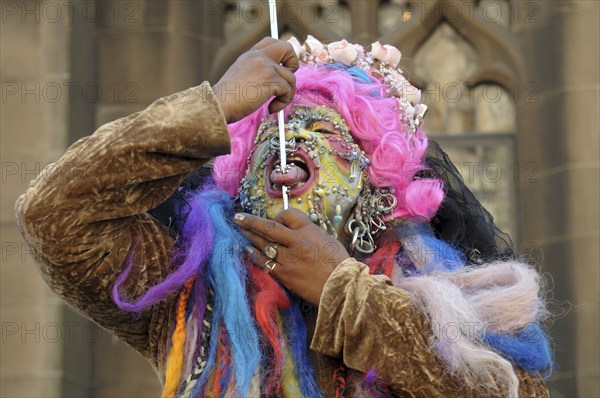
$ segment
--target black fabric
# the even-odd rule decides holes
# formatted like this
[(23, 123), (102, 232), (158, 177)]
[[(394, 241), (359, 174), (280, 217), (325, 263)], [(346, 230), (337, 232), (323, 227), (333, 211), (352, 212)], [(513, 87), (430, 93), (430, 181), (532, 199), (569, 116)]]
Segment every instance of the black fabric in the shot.
[(514, 256), (512, 242), (509, 236), (498, 229), (494, 223), (493, 217), (481, 204), (467, 187), (457, 169), (437, 142), (430, 140), (426, 156), (426, 160), (429, 170), (420, 174), (421, 177), (428, 177), (440, 179), (444, 182), (445, 192), (445, 198), (437, 214), (431, 221), (431, 225), (437, 237), (451, 244), (463, 252), (471, 262), (479, 262), (497, 259), (508, 259)]
[(192, 172), (187, 175), (182, 184), (170, 197), (155, 208), (147, 212), (163, 225), (169, 228), (170, 235), (176, 240), (184, 224), (190, 209), (189, 205), (186, 199), (186, 194), (202, 186), (211, 176), (211, 168), (207, 167), (202, 167)]

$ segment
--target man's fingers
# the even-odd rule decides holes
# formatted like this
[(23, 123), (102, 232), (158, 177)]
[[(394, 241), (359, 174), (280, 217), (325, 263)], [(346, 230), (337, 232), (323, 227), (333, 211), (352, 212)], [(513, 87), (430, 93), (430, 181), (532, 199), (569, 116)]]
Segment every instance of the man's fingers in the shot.
[(264, 238), (269, 241), (279, 243), (289, 247), (294, 240), (294, 232), (285, 226), (275, 221), (255, 216), (245, 213), (239, 213), (234, 216), (234, 220), (237, 225), (244, 230), (252, 232)]
[(290, 102), (284, 99), (283, 100), (278, 97), (272, 100), (268, 107), (269, 114), (273, 114), (277, 113), (285, 108), (289, 103)]
[(299, 69), (299, 60), (291, 44), (285, 41), (273, 39), (269, 37), (264, 37), (261, 41), (251, 48), (251, 50), (259, 51), (258, 50), (264, 51), (267, 56), (275, 62), (282, 65), (293, 73)]
[(290, 208), (281, 212), (275, 217), (275, 221), (293, 230), (298, 229), (302, 227), (313, 223), (310, 219), (306, 214), (299, 210), (294, 208)]
[(289, 93), (290, 101), (292, 100), (295, 94), (296, 90), (296, 78), (294, 74), (294, 73), (282, 66), (278, 65), (275, 69), (275, 70), (279, 76), (287, 82), (289, 90)]
[(294, 86), (290, 86), (290, 84), (283, 78), (278, 75), (278, 78), (274, 85), (272, 94), (277, 98), (273, 99), (269, 105), (269, 113), (275, 113), (285, 108), (291, 101), (293, 97), (293, 93), (295, 92)]
[(277, 258), (281, 259), (286, 257), (285, 255), (287, 252), (287, 247), (279, 242), (274, 241), (270, 241), (263, 237), (249, 230), (240, 229), (241, 233), (253, 244), (253, 246), (264, 253), (266, 247), (271, 244), (276, 251), (276, 260)]
[(261, 49), (263, 50), (268, 57), (278, 64), (280, 64), (292, 72), (298, 71), (299, 66), (299, 60), (291, 44), (285, 41), (277, 41)]
[(266, 37), (262, 39), (250, 49), (253, 50), (258, 50), (266, 47), (272, 44), (277, 42), (277, 40), (271, 37)]
[(250, 230), (240, 229), (241, 233), (256, 247), (262, 250), (269, 242), (268, 240), (261, 236), (255, 233)]
[(295, 52), (291, 44), (287, 43), (291, 49), (291, 52), (286, 52), (285, 56), (281, 59), (280, 64), (289, 70), (293, 73), (297, 71), (298, 70), (300, 66), (300, 62), (298, 57)]
[(282, 265), (273, 260), (268, 259), (264, 254), (254, 247), (248, 246), (246, 250), (252, 262), (269, 273), (273, 276), (277, 277), (278, 273), (281, 271)]

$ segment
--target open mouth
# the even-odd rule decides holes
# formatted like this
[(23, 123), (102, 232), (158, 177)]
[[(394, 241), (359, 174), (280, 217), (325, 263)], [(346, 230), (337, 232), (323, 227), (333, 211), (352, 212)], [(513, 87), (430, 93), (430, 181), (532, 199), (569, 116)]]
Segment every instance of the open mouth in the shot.
[(318, 174), (318, 170), (315, 166), (313, 160), (303, 151), (299, 149), (294, 152), (294, 156), (287, 157), (287, 163), (288, 169), (286, 173), (283, 173), (280, 166), (280, 161), (279, 157), (273, 156), (268, 163), (269, 165), (265, 170), (265, 178), (267, 182), (267, 194), (271, 197), (282, 197), (282, 186), (286, 186), (289, 188), (288, 193), (290, 197), (300, 196), (313, 186)]

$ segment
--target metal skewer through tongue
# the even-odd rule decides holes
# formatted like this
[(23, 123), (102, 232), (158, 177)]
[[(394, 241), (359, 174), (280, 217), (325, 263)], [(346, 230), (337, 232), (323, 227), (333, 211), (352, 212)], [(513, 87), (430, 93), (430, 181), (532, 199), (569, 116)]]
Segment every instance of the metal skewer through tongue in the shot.
[[(288, 170), (286, 155), (285, 136), (284, 113), (282, 109), (278, 114), (279, 141), (280, 145), (280, 162), (281, 172), (285, 174)], [(269, 0), (269, 9), (271, 33), (272, 38), (279, 39), (278, 30), (276, 0)], [(282, 194), (284, 210), (288, 209), (288, 187), (284, 185), (282, 187)]]

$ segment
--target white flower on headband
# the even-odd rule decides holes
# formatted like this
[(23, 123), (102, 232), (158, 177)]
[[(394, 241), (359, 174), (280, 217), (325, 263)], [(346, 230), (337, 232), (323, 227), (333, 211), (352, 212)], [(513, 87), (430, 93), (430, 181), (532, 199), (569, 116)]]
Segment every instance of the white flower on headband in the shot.
[(325, 47), (320, 41), (311, 35), (308, 35), (304, 45), (305, 45), (306, 48), (311, 54), (316, 55), (315, 52), (318, 53), (324, 51)]
[(292, 46), (294, 50), (294, 51), (298, 57), (299, 58), (301, 58), (304, 48), (300, 43), (295, 37), (291, 37), (288, 41)]
[(362, 45), (358, 44), (355, 44), (353, 45), (356, 50), (359, 57), (363, 57), (364, 55), (364, 47)]
[(334, 61), (342, 63), (348, 65), (352, 65), (357, 58), (358, 54), (356, 48), (345, 40), (339, 41), (328, 44), (327, 48), (330, 54)]
[(419, 104), (421, 100), (421, 90), (411, 85), (409, 85), (411, 86), (406, 88), (405, 97), (407, 101), (414, 105)]
[(415, 114), (417, 117), (422, 119), (424, 116), (428, 108), (425, 104), (418, 104), (414, 107), (415, 109)]
[(372, 43), (372, 58), (381, 62), (393, 68), (397, 67), (401, 59), (401, 53), (398, 49), (393, 46), (389, 45), (382, 45), (378, 42)]

